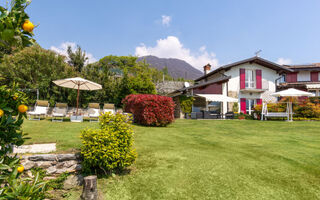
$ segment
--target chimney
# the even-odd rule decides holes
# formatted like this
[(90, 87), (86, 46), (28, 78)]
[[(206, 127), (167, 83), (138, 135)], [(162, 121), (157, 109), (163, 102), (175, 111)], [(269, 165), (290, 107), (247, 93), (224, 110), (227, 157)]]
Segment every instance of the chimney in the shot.
[(204, 75), (206, 75), (210, 72), (211, 68), (211, 66), (212, 65), (208, 64), (203, 67), (204, 69)]

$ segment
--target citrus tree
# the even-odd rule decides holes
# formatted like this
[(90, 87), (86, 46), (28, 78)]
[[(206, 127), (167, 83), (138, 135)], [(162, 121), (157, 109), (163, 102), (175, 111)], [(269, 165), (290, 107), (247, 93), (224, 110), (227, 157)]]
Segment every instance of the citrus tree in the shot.
[(26, 7), (31, 3), (31, 0), (12, 0), (10, 4), (5, 7), (0, 6), (0, 59), (5, 54), (9, 54), (24, 47), (30, 46), (36, 42), (33, 38), (33, 30), (35, 26), (29, 21), (29, 17), (25, 11)]

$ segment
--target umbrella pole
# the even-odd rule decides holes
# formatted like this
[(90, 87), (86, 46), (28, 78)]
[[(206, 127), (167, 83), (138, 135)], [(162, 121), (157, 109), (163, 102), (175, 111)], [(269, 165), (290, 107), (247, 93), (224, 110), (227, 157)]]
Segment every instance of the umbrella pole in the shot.
[(78, 116), (78, 112), (79, 100), (79, 91), (80, 85), (78, 85), (77, 98), (77, 103), (76, 116)]

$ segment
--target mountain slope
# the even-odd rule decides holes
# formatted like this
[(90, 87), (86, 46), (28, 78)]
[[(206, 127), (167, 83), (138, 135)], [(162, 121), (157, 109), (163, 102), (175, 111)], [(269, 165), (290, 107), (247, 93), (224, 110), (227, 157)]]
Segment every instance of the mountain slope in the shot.
[(157, 70), (161, 70), (166, 67), (167, 67), (169, 75), (173, 77), (174, 78), (183, 78), (189, 80), (193, 80), (203, 75), (204, 74), (200, 71), (196, 69), (186, 62), (182, 60), (178, 59), (170, 58), (159, 58), (155, 56), (145, 56), (137, 58), (139, 62), (145, 60), (150, 66), (159, 69)]

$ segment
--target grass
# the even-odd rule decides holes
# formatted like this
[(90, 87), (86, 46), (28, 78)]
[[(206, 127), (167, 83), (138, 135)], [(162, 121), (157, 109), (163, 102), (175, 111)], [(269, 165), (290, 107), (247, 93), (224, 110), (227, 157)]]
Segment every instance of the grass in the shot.
[[(101, 179), (99, 181), (99, 189), (106, 199), (240, 199), (320, 199), (320, 122), (295, 122), (291, 123), (280, 121), (248, 121), (190, 120), (177, 120), (173, 125), (163, 128), (134, 126), (135, 132), (135, 146), (139, 155), (137, 161), (131, 168), (130, 174)], [(33, 122), (27, 121), (24, 125), (24, 129), (29, 132), (32, 138), (29, 142), (57, 141), (59, 149), (64, 151), (80, 147), (79, 131), (86, 126), (95, 127), (97, 123), (70, 124), (69, 123)], [(70, 199), (76, 199), (82, 191), (79, 189), (71, 194)]]
[(80, 148), (81, 144), (80, 137), (80, 133), (82, 129), (89, 128), (95, 128), (99, 125), (95, 122), (90, 123), (88, 122), (81, 123), (63, 122), (53, 122), (46, 120), (37, 121), (33, 121), (25, 120), (23, 127), (23, 131), (29, 135), (27, 136), (32, 138), (30, 140), (26, 140), (25, 144), (44, 143), (57, 143), (57, 148), (58, 152), (73, 152)]

